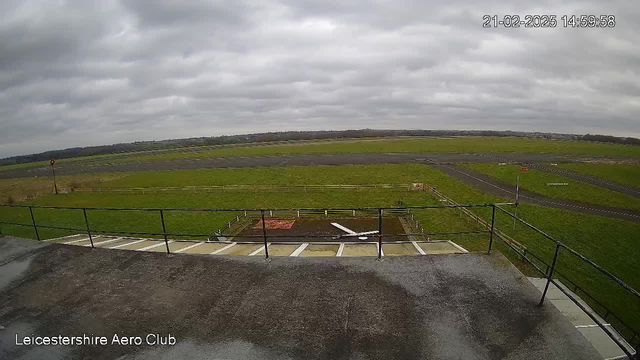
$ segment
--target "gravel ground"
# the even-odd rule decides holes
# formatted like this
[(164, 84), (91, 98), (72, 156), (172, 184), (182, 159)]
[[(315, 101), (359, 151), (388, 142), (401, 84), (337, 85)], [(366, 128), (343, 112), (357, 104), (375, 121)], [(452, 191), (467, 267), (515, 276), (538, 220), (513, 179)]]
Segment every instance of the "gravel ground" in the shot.
[[(11, 266), (12, 279), (0, 288), (0, 359), (176, 359), (463, 359), (598, 359), (599, 355), (586, 340), (553, 305), (538, 306), (540, 292), (501, 255), (443, 255), (389, 258), (382, 261), (360, 258), (336, 258), (328, 259), (280, 258), (269, 261), (248, 257), (229, 258), (193, 255), (176, 255), (87, 248), (57, 244), (33, 246), (34, 241), (4, 237), (0, 239), (0, 252), (12, 248), (11, 261), (0, 266), (3, 274)], [(20, 339), (25, 336), (106, 336), (110, 344), (103, 346), (16, 346), (16, 333)], [(175, 337), (175, 345), (112, 345), (113, 335), (146, 337), (147, 333)]]

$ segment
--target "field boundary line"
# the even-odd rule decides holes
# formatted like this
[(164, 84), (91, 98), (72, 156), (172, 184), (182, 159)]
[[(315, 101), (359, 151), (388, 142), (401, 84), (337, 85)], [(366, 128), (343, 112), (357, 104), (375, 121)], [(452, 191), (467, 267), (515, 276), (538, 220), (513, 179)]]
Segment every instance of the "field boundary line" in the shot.
[(409, 183), (407, 184), (333, 184), (299, 185), (276, 184), (266, 185), (223, 185), (201, 186), (186, 186), (140, 187), (110, 187), (88, 188), (79, 187), (70, 190), (73, 192), (105, 194), (103, 193), (140, 193), (142, 194), (164, 192), (181, 192), (242, 191), (264, 192), (285, 191), (301, 191), (305, 192), (312, 191), (335, 190), (352, 190), (356, 191), (365, 190), (396, 190), (421, 191), (422, 183)]

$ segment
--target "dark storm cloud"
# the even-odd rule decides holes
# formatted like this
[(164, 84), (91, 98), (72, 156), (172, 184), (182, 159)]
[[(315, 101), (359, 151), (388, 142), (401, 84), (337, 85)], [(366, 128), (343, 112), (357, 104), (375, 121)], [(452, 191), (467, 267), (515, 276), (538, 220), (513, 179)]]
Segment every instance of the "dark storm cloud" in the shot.
[[(638, 44), (640, 5), (634, 1), (485, 1), (479, 6), (476, 1), (351, 1), (333, 2), (318, 0), (244, 1), (0, 1), (0, 157), (49, 149), (140, 140), (284, 130), (368, 128), (407, 128), (504, 129), (640, 136), (640, 50)], [(556, 14), (560, 25), (555, 29), (482, 29), (483, 14)], [(616, 14), (617, 24), (614, 29), (564, 29), (560, 17), (565, 14)]]

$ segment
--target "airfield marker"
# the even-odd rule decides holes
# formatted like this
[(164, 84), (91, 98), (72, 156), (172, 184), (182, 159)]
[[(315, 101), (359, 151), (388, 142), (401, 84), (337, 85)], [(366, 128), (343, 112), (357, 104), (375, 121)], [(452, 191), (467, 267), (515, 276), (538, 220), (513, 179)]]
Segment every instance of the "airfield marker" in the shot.
[(343, 252), (345, 245), (344, 243), (341, 243), (337, 253), (336, 256), (337, 257), (342, 257)]
[[(144, 247), (140, 249), (136, 249), (136, 251), (144, 251), (155, 248), (166, 244), (162, 242), (161, 243), (152, 245), (145, 247)], [(174, 241), (171, 240), (167, 242), (169, 243), (173, 243)]]
[[(265, 250), (265, 246), (262, 246), (248, 255), (249, 256), (254, 256)], [(267, 248), (272, 244), (268, 243), (266, 247)]]
[(203, 244), (204, 244), (204, 242), (200, 242), (195, 244), (184, 248), (180, 249), (174, 252), (176, 253), (180, 253), (190, 249), (194, 248)]
[(412, 241), (412, 243), (418, 252), (422, 255), (426, 255), (426, 252), (420, 247), (418, 245), (415, 241)]
[(86, 237), (81, 239), (69, 241), (67, 242), (62, 243), (64, 244), (72, 244), (74, 243), (88, 240), (88, 237)]
[(309, 245), (309, 243), (305, 243), (301, 245), (289, 256), (294, 257), (298, 257)]
[(142, 240), (138, 240), (127, 243), (122, 244), (113, 246), (108, 248), (109, 249), (117, 249), (122, 247), (126, 247), (127, 246), (136, 244), (147, 240), (145, 239), (140, 239)]
[(209, 254), (212, 255), (216, 255), (221, 252), (230, 248), (236, 245), (236, 243), (235, 242), (226, 246), (211, 253)]
[[(92, 244), (93, 245), (97, 246), (98, 245), (109, 243), (116, 241), (121, 239), (123, 237), (116, 237), (116, 238), (100, 242)], [(88, 245), (83, 245), (86, 246), (90, 246)]]

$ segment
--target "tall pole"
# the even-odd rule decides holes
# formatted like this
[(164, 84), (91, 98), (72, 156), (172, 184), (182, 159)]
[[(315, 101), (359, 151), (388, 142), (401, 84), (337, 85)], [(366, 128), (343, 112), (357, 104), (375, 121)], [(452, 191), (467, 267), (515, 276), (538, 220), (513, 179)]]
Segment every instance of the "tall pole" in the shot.
[(36, 234), (37, 239), (39, 242), (40, 238), (36, 223), (32, 208), (33, 207), (29, 206), (29, 209), (31, 217), (34, 230)]
[(162, 226), (162, 227), (167, 254), (170, 254), (170, 250), (168, 244), (167, 234), (165, 224), (164, 217), (164, 213), (162, 208), (160, 211)]
[(264, 246), (265, 254), (265, 258), (268, 259), (269, 258), (268, 249), (267, 236), (266, 231), (266, 227), (264, 214), (264, 210), (261, 210), (262, 230), (263, 234)]
[(94, 248), (94, 244), (92, 239), (92, 235), (90, 229), (87, 215), (86, 210), (86, 208), (83, 208), (83, 211), (86, 228), (90, 239), (91, 247)]
[(58, 191), (56, 182), (55, 173), (55, 161), (56, 160), (52, 159), (50, 161), (50, 167), (52, 168), (53, 178), (55, 194), (58, 195)]
[(382, 254), (382, 209), (379, 208), (378, 211), (378, 258), (380, 261)]
[(554, 256), (549, 273), (548, 272), (547, 280), (543, 293), (538, 306), (542, 306), (544, 302), (549, 286), (552, 280), (559, 252), (561, 246), (561, 242), (557, 242), (556, 245)]
[(54, 186), (55, 194), (58, 195), (58, 191), (56, 181), (55, 172), (55, 168), (52, 168), (53, 174)]
[(519, 174), (517, 177), (515, 201), (515, 205), (513, 223), (513, 231), (515, 231), (516, 224), (517, 210), (519, 202)]
[(491, 254), (492, 248), (493, 239), (495, 230), (495, 211), (496, 207), (494, 203), (492, 206), (491, 230), (490, 228), (490, 238), (489, 245), (488, 254)]

